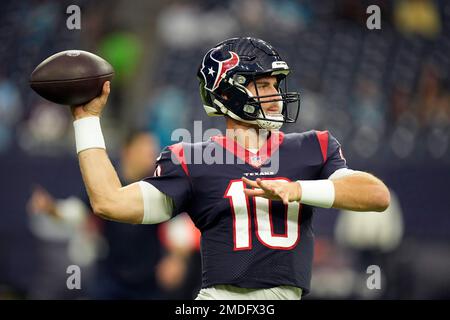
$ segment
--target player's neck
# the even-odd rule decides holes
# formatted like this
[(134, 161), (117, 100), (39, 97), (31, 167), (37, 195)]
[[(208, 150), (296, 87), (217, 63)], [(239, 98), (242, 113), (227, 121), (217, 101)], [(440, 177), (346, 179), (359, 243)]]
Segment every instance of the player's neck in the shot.
[(232, 139), (242, 146), (247, 149), (260, 149), (264, 144), (266, 142), (269, 131), (261, 129), (255, 125), (248, 124), (240, 122), (230, 118), (227, 118), (227, 138)]

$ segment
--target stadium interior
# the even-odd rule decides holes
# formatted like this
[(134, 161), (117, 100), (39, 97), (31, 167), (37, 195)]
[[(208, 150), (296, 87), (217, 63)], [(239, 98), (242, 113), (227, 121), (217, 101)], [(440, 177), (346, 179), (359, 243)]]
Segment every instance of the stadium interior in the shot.
[[(394, 199), (386, 215), (361, 217), (354, 213), (318, 209), (314, 221), (316, 244), (311, 293), (304, 299), (450, 299), (450, 57), (450, 2), (443, 0), (385, 1), (351, 0), (246, 0), (92, 1), (27, 0), (2, 2), (0, 13), (0, 201), (2, 205), (0, 228), (0, 299), (29, 299), (35, 297), (57, 299), (87, 298), (84, 291), (34, 295), (37, 277), (42, 270), (53, 269), (59, 276), (45, 278), (45, 286), (58, 286), (51, 282), (67, 277), (66, 270), (58, 270), (50, 265), (58, 256), (42, 260), (42, 242), (50, 252), (65, 252), (64, 236), (52, 235), (45, 237), (27, 212), (27, 203), (34, 187), (40, 184), (56, 198), (85, 195), (75, 151), (72, 121), (68, 108), (53, 104), (39, 97), (28, 85), (29, 76), (37, 64), (50, 55), (63, 50), (80, 49), (96, 53), (111, 63), (116, 71), (112, 84), (112, 91), (102, 123), (109, 155), (115, 162), (120, 157), (120, 144), (132, 128), (141, 128), (153, 133), (161, 147), (172, 144), (171, 134), (175, 128), (193, 129), (193, 121), (202, 121), (203, 130), (213, 128), (226, 129), (222, 117), (207, 117), (200, 101), (196, 71), (205, 50), (221, 40), (235, 36), (251, 36), (263, 38), (275, 46), (292, 69), (288, 86), (301, 92), (301, 108), (298, 123), (283, 126), (283, 131), (329, 130), (340, 142), (348, 165), (353, 169), (372, 172), (382, 179), (391, 190)], [(88, 267), (101, 257), (102, 245), (72, 254), (73, 259)], [(381, 290), (371, 290), (366, 287), (367, 269), (371, 265), (379, 265), (383, 274)], [(381, 30), (368, 30), (366, 8), (372, 3), (381, 7)], [(68, 29), (66, 8), (74, 3), (81, 8), (81, 29)], [(86, 287), (92, 277), (86, 272)]]

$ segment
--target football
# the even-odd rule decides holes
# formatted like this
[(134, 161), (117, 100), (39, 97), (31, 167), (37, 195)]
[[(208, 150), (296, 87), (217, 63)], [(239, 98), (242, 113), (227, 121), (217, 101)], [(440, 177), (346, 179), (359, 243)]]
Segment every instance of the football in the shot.
[(111, 80), (114, 74), (113, 68), (107, 61), (100, 57), (87, 51), (77, 50), (67, 50), (55, 54), (49, 57), (39, 64), (32, 73), (30, 79), (30, 87), (37, 93), (44, 98), (55, 103), (63, 105), (79, 105), (84, 104), (97, 96), (101, 93), (104, 82)]

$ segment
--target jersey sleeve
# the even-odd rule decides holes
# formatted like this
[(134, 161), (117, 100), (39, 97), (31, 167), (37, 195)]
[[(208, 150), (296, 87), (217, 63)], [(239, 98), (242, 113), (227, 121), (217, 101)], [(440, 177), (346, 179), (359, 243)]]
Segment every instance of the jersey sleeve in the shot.
[(181, 144), (177, 144), (165, 148), (161, 153), (157, 159), (155, 172), (153, 176), (145, 178), (143, 181), (150, 183), (160, 191), (170, 197), (174, 204), (173, 216), (174, 216), (182, 212), (186, 212), (190, 206), (190, 202), (192, 195), (192, 184), (188, 173), (186, 164), (183, 160), (183, 149)]
[(317, 131), (316, 133), (321, 149), (323, 161), (323, 166), (320, 173), (320, 179), (328, 179), (335, 171), (339, 169), (348, 168), (346, 161), (343, 155), (341, 145), (334, 136), (333, 136), (327, 131), (323, 131), (321, 132)]

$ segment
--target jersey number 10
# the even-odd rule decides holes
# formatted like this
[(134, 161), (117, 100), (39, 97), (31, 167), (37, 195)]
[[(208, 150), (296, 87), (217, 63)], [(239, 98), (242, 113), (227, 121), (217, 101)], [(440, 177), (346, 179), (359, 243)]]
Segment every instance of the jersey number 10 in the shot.
[[(286, 206), (284, 204), (284, 218), (285, 230), (284, 234), (275, 234), (272, 222), (273, 214), (279, 215), (281, 212), (272, 212), (272, 200), (267, 199), (260, 197), (252, 197), (253, 201), (256, 237), (264, 245), (272, 249), (281, 249), (286, 250), (291, 249), (296, 246), (300, 238), (300, 213), (301, 205), (297, 202), (291, 202)], [(252, 248), (251, 223), (251, 219), (252, 215), (250, 211), (249, 198), (244, 195), (244, 181), (240, 180), (231, 180), (223, 197), (229, 198), (233, 219), (233, 232), (234, 250), (248, 250)], [(277, 178), (278, 179), (262, 179), (265, 180), (272, 180), (283, 182), (287, 182), (290, 180)]]

